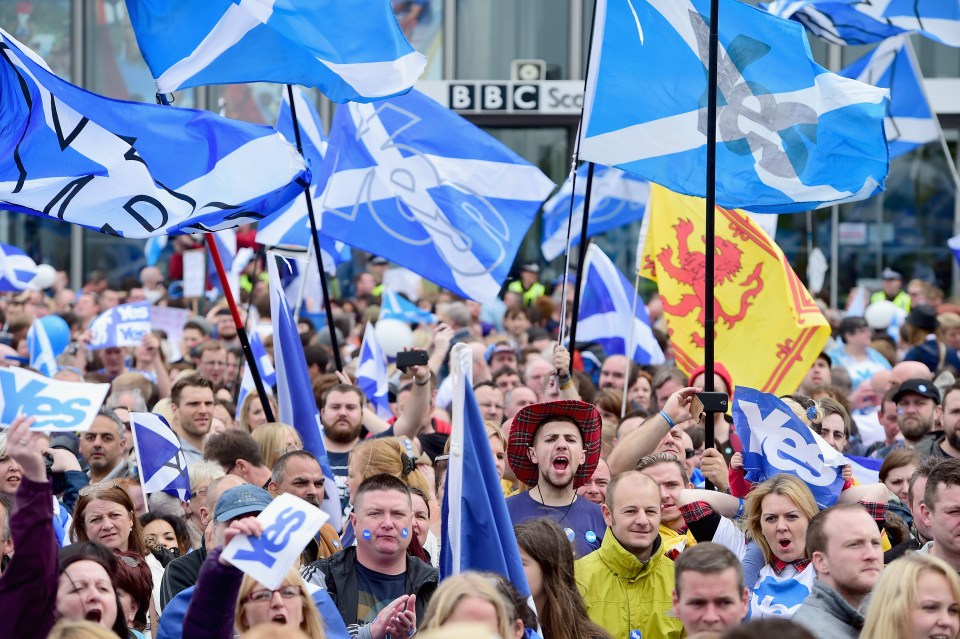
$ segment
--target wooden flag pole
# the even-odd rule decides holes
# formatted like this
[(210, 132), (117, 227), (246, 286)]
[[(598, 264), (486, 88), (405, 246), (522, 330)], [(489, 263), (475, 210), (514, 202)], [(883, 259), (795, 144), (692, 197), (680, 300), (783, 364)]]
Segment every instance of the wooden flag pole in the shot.
[[(321, 250), (317, 226), (309, 184), (305, 184), (304, 191), (311, 231), (312, 243), (317, 260), (317, 266), (320, 278), (328, 329), (330, 337), (334, 362), (337, 372), (342, 372), (343, 367), (336, 334), (326, 274), (323, 267)], [(303, 156), (302, 142), (292, 85), (287, 83), (287, 94), (290, 105), (292, 122), (295, 134), (295, 142), (298, 152)]]

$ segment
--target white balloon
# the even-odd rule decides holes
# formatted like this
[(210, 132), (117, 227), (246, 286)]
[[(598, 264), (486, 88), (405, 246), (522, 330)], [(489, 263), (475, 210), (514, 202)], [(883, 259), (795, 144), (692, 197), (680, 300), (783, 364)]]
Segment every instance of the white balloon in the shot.
[(380, 319), (375, 326), (375, 333), (378, 341), (384, 353), (389, 357), (395, 357), (397, 353), (401, 351), (405, 348), (410, 348), (413, 344), (413, 333), (409, 324), (400, 320), (392, 319)]
[(36, 274), (30, 283), (31, 288), (38, 290), (47, 289), (53, 285), (56, 277), (56, 269), (47, 264), (38, 264)]

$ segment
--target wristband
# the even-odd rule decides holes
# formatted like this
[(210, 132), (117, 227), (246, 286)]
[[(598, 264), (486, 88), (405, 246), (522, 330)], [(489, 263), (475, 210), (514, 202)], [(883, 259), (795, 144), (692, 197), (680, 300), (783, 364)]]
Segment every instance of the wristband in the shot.
[(664, 410), (659, 410), (659, 414), (668, 424), (671, 429), (675, 427), (676, 424)]
[(744, 499), (739, 499), (739, 503), (738, 510), (734, 518), (739, 520), (742, 517), (745, 505), (745, 503)]
[(425, 379), (426, 380), (422, 382), (418, 381), (415, 377), (414, 381), (417, 386), (423, 386), (427, 385), (430, 381), (431, 377), (429, 376)]

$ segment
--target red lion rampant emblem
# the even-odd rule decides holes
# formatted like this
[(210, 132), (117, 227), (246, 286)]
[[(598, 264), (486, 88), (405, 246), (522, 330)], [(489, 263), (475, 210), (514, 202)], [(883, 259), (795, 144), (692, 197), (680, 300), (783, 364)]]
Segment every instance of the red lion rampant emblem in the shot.
[[(666, 313), (679, 317), (684, 317), (699, 309), (698, 321), (702, 327), (705, 323), (704, 296), (705, 290), (705, 253), (690, 251), (689, 238), (695, 228), (689, 219), (682, 219), (674, 226), (679, 250), (677, 264), (673, 260), (673, 247), (667, 246), (656, 256), (663, 273), (671, 278), (692, 288), (694, 292), (685, 294), (674, 304), (661, 295), (663, 308)], [(713, 285), (718, 290), (726, 281), (740, 286), (739, 305), (731, 312), (727, 312), (721, 304), (719, 290), (715, 294), (715, 319), (717, 323), (726, 322), (728, 329), (743, 320), (753, 300), (763, 289), (764, 283), (761, 277), (762, 263), (757, 263), (751, 274), (741, 282), (737, 283), (736, 279), (742, 269), (742, 250), (734, 243), (718, 237), (715, 243), (715, 268)], [(704, 344), (704, 335), (695, 332), (691, 337), (696, 346), (702, 348)], [(722, 295), (729, 298), (732, 294)]]

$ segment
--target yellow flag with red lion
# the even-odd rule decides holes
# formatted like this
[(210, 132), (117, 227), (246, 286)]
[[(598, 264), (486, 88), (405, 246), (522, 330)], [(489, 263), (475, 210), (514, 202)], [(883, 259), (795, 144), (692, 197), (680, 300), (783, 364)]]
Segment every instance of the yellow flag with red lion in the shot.
[[(794, 392), (827, 341), (831, 331), (827, 321), (777, 245), (746, 212), (716, 207), (715, 269), (713, 283), (715, 295), (715, 359), (729, 370), (734, 383), (777, 395)], [(704, 363), (705, 207), (703, 199), (680, 195), (653, 184), (645, 222), (646, 232), (641, 275), (657, 282), (677, 366), (688, 374)]]

